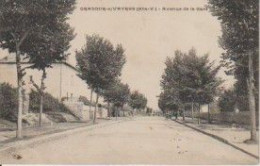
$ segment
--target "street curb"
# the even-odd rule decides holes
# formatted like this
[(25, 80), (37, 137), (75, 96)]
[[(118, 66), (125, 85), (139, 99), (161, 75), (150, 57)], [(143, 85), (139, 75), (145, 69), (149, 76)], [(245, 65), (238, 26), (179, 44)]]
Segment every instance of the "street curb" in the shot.
[(204, 131), (200, 129), (189, 125), (182, 122), (176, 121), (178, 120), (172, 120), (174, 121), (185, 126), (195, 130), (206, 135), (211, 137), (217, 140), (230, 146), (248, 155), (257, 159), (259, 159), (259, 156), (256, 155), (251, 153), (252, 152), (249, 152), (231, 143), (227, 140), (223, 138), (218, 136)]
[(33, 147), (40, 144), (54, 140), (57, 140), (62, 138), (67, 137), (70, 135), (85, 131), (90, 131), (97, 128), (101, 128), (116, 124), (123, 122), (129, 121), (131, 119), (126, 119), (124, 120), (119, 120), (111, 122), (107, 122), (94, 125), (82, 126), (77, 128), (69, 129), (65, 131), (49, 134), (37, 137), (38, 136), (25, 140), (18, 140), (13, 142), (7, 143), (8, 144), (3, 147), (0, 147), (0, 155), (10, 153), (23, 148)]

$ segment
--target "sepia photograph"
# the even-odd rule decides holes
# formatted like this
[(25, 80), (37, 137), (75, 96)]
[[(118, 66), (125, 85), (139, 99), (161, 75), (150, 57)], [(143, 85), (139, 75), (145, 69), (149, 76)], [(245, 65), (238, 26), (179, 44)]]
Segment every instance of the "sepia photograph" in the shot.
[(259, 165), (259, 0), (253, 0), (0, 0), (0, 165), (19, 165), (24, 164), (39, 165)]

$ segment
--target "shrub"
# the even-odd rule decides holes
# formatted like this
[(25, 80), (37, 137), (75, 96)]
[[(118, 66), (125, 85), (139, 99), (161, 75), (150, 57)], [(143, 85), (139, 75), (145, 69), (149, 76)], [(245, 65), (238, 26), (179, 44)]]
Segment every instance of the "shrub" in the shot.
[(234, 111), (236, 103), (236, 96), (234, 91), (232, 90), (228, 90), (226, 91), (220, 96), (218, 105), (219, 105), (221, 113), (222, 112), (230, 112)]
[[(60, 102), (59, 101), (58, 99), (54, 98), (51, 94), (47, 93), (44, 94), (44, 98), (43, 107), (44, 113), (53, 112), (63, 112), (71, 114), (71, 112), (65, 105)], [(30, 94), (30, 107), (29, 105), (30, 111), (38, 113), (39, 112), (40, 102), (40, 95), (38, 91), (32, 90)]]
[(17, 89), (11, 86), (11, 85), (7, 83), (4, 83), (0, 84), (0, 118), (11, 121), (16, 121), (17, 117), (18, 102), (17, 95)]
[(88, 97), (82, 96), (80, 96), (78, 101), (82, 102), (85, 104), (83, 105), (87, 105), (90, 106), (88, 105), (95, 106), (95, 103), (91, 103), (87, 98)]

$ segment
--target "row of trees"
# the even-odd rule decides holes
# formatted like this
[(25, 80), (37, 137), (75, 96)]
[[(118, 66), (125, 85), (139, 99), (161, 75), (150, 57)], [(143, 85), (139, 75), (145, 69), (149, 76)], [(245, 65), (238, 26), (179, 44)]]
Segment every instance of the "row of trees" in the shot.
[[(188, 53), (184, 53), (179, 50), (175, 51), (175, 55), (173, 58), (167, 57), (165, 64), (166, 66), (161, 82), (162, 91), (160, 95), (158, 104), (159, 108), (165, 112), (169, 111), (173, 111), (177, 114), (182, 113), (184, 120), (185, 118), (184, 110), (187, 105), (191, 105), (192, 113), (193, 118), (193, 111), (195, 103), (199, 105), (199, 114), (200, 112), (200, 104), (210, 104), (214, 99), (215, 94), (216, 96), (218, 86), (222, 83), (222, 80), (216, 77), (217, 72), (219, 71), (220, 67), (214, 67), (214, 63), (209, 61), (208, 55), (198, 56), (195, 49), (191, 49)], [(200, 117), (198, 122), (200, 124)]]
[(258, 110), (259, 106), (258, 102), (259, 96), (258, 92), (259, 88), (259, 45), (258, 41), (259, 31), (259, 4), (259, 0), (231, 0), (227, 1), (223, 0), (209, 0), (209, 7), (211, 11), (213, 16), (216, 16), (221, 23), (222, 29), (222, 35), (219, 42), (222, 48), (226, 51), (222, 56), (223, 60), (223, 66), (228, 68), (227, 74), (233, 74), (237, 80), (234, 91), (235, 91), (235, 95), (239, 98), (243, 98), (251, 113), (251, 138), (248, 140), (251, 142), (257, 142), (256, 131), (256, 110)]
[(119, 108), (122, 108), (127, 102), (134, 109), (141, 109), (146, 107), (147, 101), (145, 97), (141, 94), (136, 91), (130, 95), (130, 90), (128, 85), (121, 82), (120, 77), (123, 66), (126, 62), (125, 55), (125, 51), (121, 45), (114, 47), (112, 43), (108, 40), (103, 38), (98, 35), (94, 35), (90, 36), (86, 36), (86, 44), (80, 51), (76, 51), (76, 56), (77, 64), (79, 71), (79, 77), (86, 82), (91, 90), (91, 94), (90, 101), (92, 104), (92, 95), (94, 91), (97, 95), (96, 96), (93, 123), (95, 123), (96, 119), (96, 114), (99, 98), (101, 95), (108, 104), (109, 117), (111, 114), (110, 104), (111, 102), (116, 109), (116, 117), (118, 114)]
[[(31, 81), (41, 95), (41, 101), (39, 121), (41, 126), (41, 115), (43, 108), (43, 96), (45, 87), (44, 80), (47, 76), (46, 69), (52, 67), (52, 63), (65, 59), (67, 55), (66, 52), (70, 46), (69, 43), (74, 37), (73, 30), (66, 22), (68, 18), (68, 14), (72, 13), (75, 7), (75, 0), (66, 1), (62, 0), (52, 1), (41, 0), (37, 1), (27, 0), (20, 1), (12, 0), (0, 0), (0, 47), (3, 49), (7, 49), (10, 53), (14, 53), (16, 58), (17, 73), (18, 101), (17, 135), (17, 139), (22, 137), (22, 127), (23, 97), (22, 93), (24, 84), (23, 78), (25, 74), (25, 70), (29, 68), (32, 69), (37, 69), (43, 72), (42, 73), (41, 86), (37, 86), (31, 77)], [(26, 67), (22, 67), (21, 62), (22, 59), (27, 59), (31, 65)]]
[[(208, 0), (209, 4), (209, 8), (213, 16), (216, 16), (221, 23), (222, 31), (222, 36), (220, 37), (219, 44), (226, 51), (222, 55), (222, 62), (221, 66), (227, 68), (226, 75), (234, 75), (237, 81), (234, 85), (234, 89), (225, 92), (222, 99), (220, 101), (220, 105), (228, 109), (233, 110), (235, 106), (242, 110), (249, 110), (251, 114), (251, 137), (248, 142), (257, 142), (256, 131), (256, 112), (259, 108), (259, 52), (259, 45), (258, 41), (259, 31), (259, 14), (258, 16), (259, 8), (258, 1), (256, 0), (249, 1), (245, 0), (231, 0), (227, 1), (223, 0)], [(187, 91), (189, 95), (182, 95), (186, 89), (178, 84), (187, 86), (181, 82), (187, 78), (180, 80), (178, 79), (178, 75), (172, 73), (177, 81), (177, 83), (173, 83), (175, 88), (165, 88), (168, 87), (174, 87), (168, 82), (175, 82), (164, 76), (162, 83), (163, 91), (160, 96), (159, 105), (161, 109), (177, 109), (182, 106), (180, 103), (192, 101), (198, 102), (196, 98), (191, 91), (189, 85)], [(213, 93), (204, 97), (199, 97), (201, 101), (198, 103), (207, 103), (211, 101)], [(167, 60), (166, 64), (167, 68), (165, 71), (166, 75), (171, 75), (167, 73), (171, 66), (171, 62), (178, 63), (178, 59), (177, 57), (173, 60)], [(190, 78), (189, 82), (195, 86), (197, 82)], [(187, 70), (185, 66), (181, 71), (185, 73)], [(197, 87), (197, 91), (205, 92)], [(220, 84), (218, 83), (214, 85)]]
[[(52, 1), (41, 0), (37, 1), (27, 0), (20, 1), (12, 0), (0, 0), (0, 48), (7, 49), (10, 53), (14, 53), (16, 58), (17, 74), (17, 91), (18, 105), (17, 128), (17, 138), (22, 138), (22, 132), (23, 92), (25, 83), (23, 80), (27, 69), (37, 69), (42, 72), (41, 85), (37, 85), (32, 77), (30, 79), (32, 85), (36, 88), (40, 95), (39, 122), (40, 126), (43, 124), (41, 119), (43, 110), (45, 84), (44, 81), (47, 77), (46, 69), (51, 67), (54, 62), (65, 60), (68, 55), (67, 51), (70, 46), (70, 42), (75, 36), (73, 30), (67, 22), (68, 15), (72, 13), (75, 7), (75, 0), (66, 1), (62, 0)], [(99, 95), (104, 95), (107, 102), (112, 102), (119, 107), (123, 105), (127, 101), (130, 91), (127, 84), (121, 84), (117, 76), (120, 76), (122, 67), (125, 62), (124, 52), (123, 47), (119, 45), (114, 49), (112, 43), (97, 36), (87, 37), (89, 44), (77, 54), (78, 65), (80, 66), (80, 77), (85, 80), (91, 89), (97, 93), (96, 106), (97, 106)], [(20, 64), (23, 59), (27, 60), (31, 65), (25, 67)], [(116, 100), (110, 93), (114, 93), (119, 96)]]

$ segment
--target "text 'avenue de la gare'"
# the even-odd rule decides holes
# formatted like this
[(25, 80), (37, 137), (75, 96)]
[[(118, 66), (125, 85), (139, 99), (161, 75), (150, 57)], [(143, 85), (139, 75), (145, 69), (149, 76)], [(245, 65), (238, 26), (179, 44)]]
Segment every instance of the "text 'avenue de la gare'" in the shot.
[(124, 11), (129, 12), (136, 11), (140, 12), (140, 11), (144, 12), (148, 12), (165, 11), (207, 11), (207, 8), (205, 7), (80, 7), (80, 10), (83, 11)]

